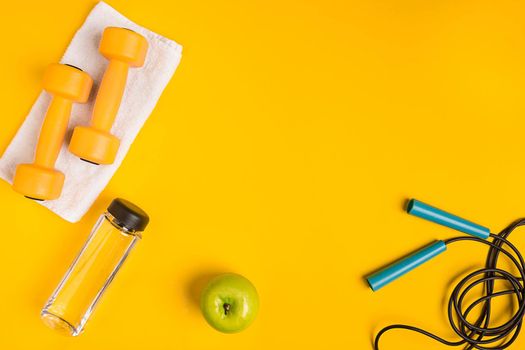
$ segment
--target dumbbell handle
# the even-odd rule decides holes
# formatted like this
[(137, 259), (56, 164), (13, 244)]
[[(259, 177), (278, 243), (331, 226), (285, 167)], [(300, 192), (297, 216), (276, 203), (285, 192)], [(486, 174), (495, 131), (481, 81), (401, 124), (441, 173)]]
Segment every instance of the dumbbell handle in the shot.
[(97, 94), (97, 97), (94, 105), (92, 121), (92, 127), (96, 129), (109, 132), (111, 129), (115, 118), (118, 112), (126, 84), (129, 66), (127, 63), (115, 59), (111, 59), (105, 72)]
[(49, 106), (42, 126), (35, 153), (35, 158), (34, 163), (47, 168), (53, 168), (63, 143), (68, 124), (72, 106), (72, 102), (69, 100), (60, 96), (54, 96)]

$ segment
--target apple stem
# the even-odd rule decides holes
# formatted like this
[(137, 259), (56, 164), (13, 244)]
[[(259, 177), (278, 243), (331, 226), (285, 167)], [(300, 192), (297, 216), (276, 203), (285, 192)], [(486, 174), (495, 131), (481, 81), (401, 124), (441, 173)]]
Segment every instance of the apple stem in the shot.
[(229, 311), (230, 313), (231, 308), (231, 304), (225, 303), (224, 302), (223, 306), (225, 314), (226, 315), (228, 315)]

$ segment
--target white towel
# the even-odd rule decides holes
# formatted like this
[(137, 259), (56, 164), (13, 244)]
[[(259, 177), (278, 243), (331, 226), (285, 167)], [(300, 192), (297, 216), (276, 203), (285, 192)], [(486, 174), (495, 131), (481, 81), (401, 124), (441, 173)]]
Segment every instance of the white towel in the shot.
[[(144, 28), (132, 22), (104, 2), (100, 2), (96, 5), (75, 35), (60, 62), (77, 66), (89, 74), (94, 79), (94, 86), (88, 104), (74, 104), (65, 142), (58, 157), (55, 167), (66, 175), (66, 179), (60, 198), (40, 203), (66, 220), (74, 223), (82, 218), (105, 187), (123, 160), (136, 136), (154, 108), (162, 92), (174, 73), (180, 61), (182, 48), (179, 44)], [(98, 47), (103, 29), (109, 26), (123, 27), (136, 31), (145, 37), (149, 44), (146, 60), (143, 67), (130, 69), (126, 88), (120, 108), (111, 132), (120, 139), (120, 147), (113, 164), (96, 166), (82, 161), (67, 150), (73, 128), (78, 125), (89, 125), (91, 113), (97, 89), (108, 62), (98, 51)], [(46, 92), (42, 92), (12, 141), (0, 159), (0, 177), (11, 184), (18, 163), (29, 163), (33, 161), (34, 153), (40, 130), (50, 99)]]

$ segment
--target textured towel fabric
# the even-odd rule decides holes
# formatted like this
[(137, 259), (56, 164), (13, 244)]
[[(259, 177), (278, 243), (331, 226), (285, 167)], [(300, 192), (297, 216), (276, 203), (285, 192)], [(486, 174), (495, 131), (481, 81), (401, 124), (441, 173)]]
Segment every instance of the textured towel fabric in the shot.
[[(87, 72), (94, 79), (94, 86), (88, 104), (74, 104), (66, 138), (56, 163), (56, 168), (64, 173), (66, 178), (61, 197), (55, 200), (40, 203), (69, 222), (77, 222), (88, 210), (109, 181), (122, 162), (136, 136), (154, 108), (162, 92), (174, 73), (180, 61), (182, 47), (175, 42), (148, 30), (132, 22), (105, 3), (101, 2), (96, 5), (75, 35), (60, 62), (76, 66)], [(97, 89), (108, 63), (98, 50), (102, 32), (108, 26), (124, 27), (138, 32), (148, 40), (149, 47), (144, 67), (130, 69), (126, 88), (120, 108), (111, 132), (122, 141), (114, 164), (95, 166), (82, 161), (67, 150), (73, 128), (78, 125), (88, 125), (90, 120)], [(50, 100), (50, 95), (42, 91), (22, 125), (0, 160), (0, 177), (11, 183), (18, 163), (32, 163), (40, 129)]]

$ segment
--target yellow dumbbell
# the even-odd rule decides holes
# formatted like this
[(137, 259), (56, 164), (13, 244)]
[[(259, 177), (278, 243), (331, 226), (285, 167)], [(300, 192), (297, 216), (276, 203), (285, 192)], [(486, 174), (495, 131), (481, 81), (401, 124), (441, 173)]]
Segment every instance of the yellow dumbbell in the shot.
[(144, 63), (148, 47), (146, 39), (133, 31), (123, 28), (109, 27), (104, 30), (98, 51), (109, 60), (109, 64), (105, 72), (95, 102), (90, 127), (77, 126), (74, 130), (69, 149), (75, 155), (88, 162), (96, 164), (111, 164), (114, 160), (120, 144), (119, 139), (110, 133), (114, 121), (120, 106), (126, 83), (129, 67), (141, 67)]
[(43, 82), (43, 89), (53, 95), (43, 123), (35, 152), (33, 164), (18, 164), (13, 183), (13, 189), (29, 198), (39, 200), (47, 200), (59, 198), (64, 182), (64, 174), (54, 168), (55, 163), (62, 145), (68, 124), (73, 102), (85, 103), (88, 99), (92, 85), (92, 79), (88, 74), (73, 66), (60, 64), (52, 64), (45, 71)]

